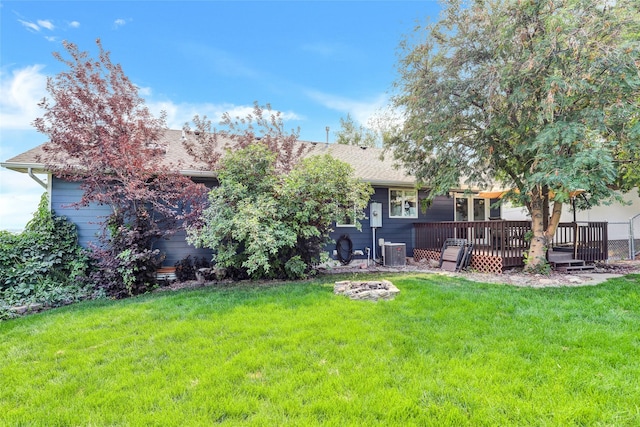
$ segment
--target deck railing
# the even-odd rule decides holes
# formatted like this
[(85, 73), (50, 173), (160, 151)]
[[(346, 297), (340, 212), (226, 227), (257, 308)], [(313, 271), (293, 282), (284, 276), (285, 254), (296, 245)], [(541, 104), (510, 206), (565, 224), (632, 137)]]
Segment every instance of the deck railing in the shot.
[[(473, 254), (501, 257), (503, 268), (523, 266), (524, 253), (529, 247), (529, 242), (525, 239), (526, 235), (531, 229), (531, 221), (518, 221), (501, 220), (493, 221), (414, 223), (415, 237), (415, 248), (436, 251), (440, 251), (447, 238), (463, 238), (473, 243), (474, 247)], [(578, 258), (587, 261), (607, 260), (607, 222), (590, 222), (588, 223), (561, 223), (553, 240), (553, 247), (563, 251), (573, 251)], [(577, 243), (574, 236), (578, 237)]]
[(608, 229), (607, 222), (578, 222), (576, 223), (560, 223), (555, 235), (552, 246), (554, 251), (571, 252), (576, 259), (580, 259), (589, 262), (608, 260)]

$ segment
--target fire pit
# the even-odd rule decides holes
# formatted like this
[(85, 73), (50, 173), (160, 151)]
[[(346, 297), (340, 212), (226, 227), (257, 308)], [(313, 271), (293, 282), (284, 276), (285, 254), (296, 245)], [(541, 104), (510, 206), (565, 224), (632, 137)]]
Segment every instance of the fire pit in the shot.
[(339, 295), (344, 295), (354, 300), (370, 300), (375, 301), (379, 299), (389, 300), (394, 298), (397, 293), (399, 293), (399, 289), (390, 282), (386, 280), (379, 281), (343, 281), (335, 282), (334, 289), (334, 294)]

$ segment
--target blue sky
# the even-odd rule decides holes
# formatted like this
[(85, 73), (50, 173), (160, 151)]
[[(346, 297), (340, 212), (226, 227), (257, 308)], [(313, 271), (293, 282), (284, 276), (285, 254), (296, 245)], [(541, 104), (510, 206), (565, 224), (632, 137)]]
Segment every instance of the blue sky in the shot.
[[(95, 54), (97, 37), (136, 85), (152, 111), (167, 110), (169, 127), (179, 129), (196, 114), (218, 117), (225, 111), (244, 116), (255, 100), (283, 112), (288, 129), (300, 126), (302, 140), (326, 141), (326, 126), (330, 127), (329, 140), (333, 141), (341, 119), (348, 114), (363, 125), (387, 104), (392, 84), (396, 77), (398, 46), (403, 37), (412, 33), (417, 24), (437, 19), (440, 8), (436, 1), (262, 1), (256, 2), (240, 1), (0, 1), (0, 160), (4, 161), (45, 141), (45, 137), (32, 129), (31, 122), (43, 112), (36, 105), (45, 94), (46, 77), (62, 71), (63, 65), (53, 58), (52, 52), (63, 52), (61, 41), (67, 40)], [(0, 172), (0, 229), (20, 229), (31, 218), (43, 189), (26, 176), (2, 168)]]

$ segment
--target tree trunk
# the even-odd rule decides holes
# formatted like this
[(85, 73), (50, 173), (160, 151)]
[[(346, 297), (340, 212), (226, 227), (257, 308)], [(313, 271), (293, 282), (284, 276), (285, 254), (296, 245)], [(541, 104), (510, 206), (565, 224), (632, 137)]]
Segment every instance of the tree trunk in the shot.
[(524, 271), (533, 272), (542, 270), (547, 261), (546, 254), (549, 244), (554, 236), (559, 223), (562, 210), (562, 203), (558, 202), (554, 202), (551, 217), (545, 218), (545, 212), (548, 212), (548, 207), (545, 209), (548, 199), (539, 192), (533, 191), (530, 207), (532, 222), (532, 238)]
[(549, 219), (547, 227), (545, 231), (545, 236), (548, 242), (551, 242), (556, 232), (557, 228), (559, 224), (562, 211), (563, 203), (559, 202), (554, 202), (551, 216)]
[(541, 192), (533, 191), (530, 207), (532, 222), (532, 236), (528, 255), (526, 260), (525, 271), (533, 272), (541, 269), (546, 262), (546, 256), (545, 258), (547, 242), (544, 225), (544, 201)]
[(543, 203), (542, 207), (543, 211), (543, 228), (545, 231), (548, 227), (549, 223), (549, 190), (547, 186), (544, 186), (542, 190)]

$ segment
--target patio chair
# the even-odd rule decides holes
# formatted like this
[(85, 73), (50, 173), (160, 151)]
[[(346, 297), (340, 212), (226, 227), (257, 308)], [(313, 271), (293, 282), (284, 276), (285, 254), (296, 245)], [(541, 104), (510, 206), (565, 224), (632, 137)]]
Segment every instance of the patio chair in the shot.
[(446, 239), (441, 252), (440, 263), (440, 268), (447, 271), (456, 272), (468, 267), (470, 263), (471, 255), (473, 248), (473, 243), (469, 242), (465, 239)]

